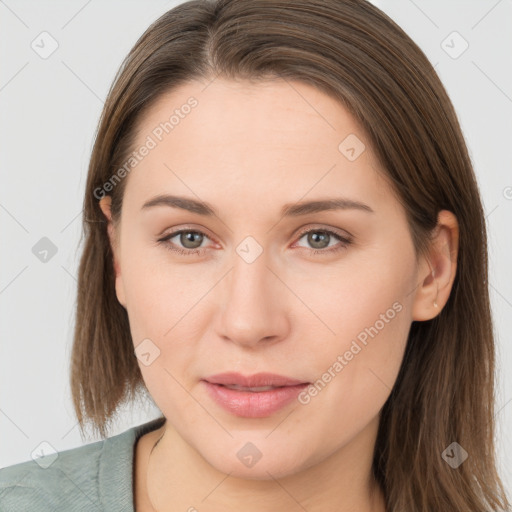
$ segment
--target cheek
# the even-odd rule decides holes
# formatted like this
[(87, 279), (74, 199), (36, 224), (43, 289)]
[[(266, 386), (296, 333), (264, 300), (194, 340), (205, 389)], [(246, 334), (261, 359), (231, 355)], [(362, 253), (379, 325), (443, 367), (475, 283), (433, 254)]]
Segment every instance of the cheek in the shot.
[[(127, 309), (134, 348), (138, 358), (138, 363), (145, 383), (154, 400), (162, 410), (171, 410), (173, 403), (180, 403), (180, 409), (191, 406), (190, 399), (183, 391), (182, 385), (189, 388), (189, 379), (194, 382), (196, 359), (201, 359), (198, 344), (209, 324), (209, 318), (204, 308), (212, 299), (208, 295), (217, 279), (213, 279), (215, 270), (210, 269), (206, 275), (201, 275), (201, 265), (175, 265), (166, 256), (165, 249), (153, 249), (129, 252), (123, 261), (123, 277), (128, 303)], [(150, 364), (146, 365), (146, 359), (140, 355), (149, 353)], [(151, 255), (156, 252), (160, 252), (157, 262)]]
[[(337, 418), (336, 429), (350, 417), (354, 421), (367, 421), (377, 413), (389, 395), (400, 369), (411, 323), (410, 310), (411, 304), (411, 279), (414, 269), (412, 253), (401, 258), (396, 257), (390, 252), (388, 258), (381, 252), (379, 258), (359, 262), (358, 270), (339, 275), (323, 286), (322, 290), (310, 289), (308, 295), (308, 303), (328, 326), (330, 331), (323, 336), (324, 343), (303, 348), (314, 369), (312, 373), (318, 377), (311, 395), (304, 397), (304, 402), (311, 403), (313, 408), (320, 407), (322, 402), (332, 404), (332, 414)], [(329, 428), (329, 422), (319, 424), (320, 428)]]
[[(127, 309), (132, 330), (135, 331), (134, 342), (142, 337), (154, 337), (161, 340), (175, 336), (175, 327), (185, 320), (190, 320), (189, 314), (194, 315), (193, 307), (208, 290), (207, 281), (201, 278), (198, 266), (193, 264), (187, 265), (177, 265), (172, 263), (172, 257), (168, 256), (164, 248), (154, 247), (137, 248), (138, 244), (132, 243), (133, 250), (127, 251), (123, 254), (122, 277), (128, 305)], [(131, 242), (128, 238), (126, 243), (127, 249)]]
[[(301, 409), (296, 418), (308, 418), (307, 425), (308, 432), (314, 432), (315, 436), (309, 436), (311, 444), (318, 444), (312, 451), (320, 458), (347, 444), (377, 418), (392, 389), (401, 365), (409, 327), (406, 309), (395, 302), (395, 308), (388, 309), (389, 302), (387, 297), (381, 297), (382, 302), (375, 301), (359, 315), (358, 319), (338, 323), (338, 336), (322, 351), (316, 350), (310, 354), (311, 367), (315, 367), (316, 379), (306, 392), (299, 399)], [(382, 312), (389, 323), (379, 317)]]
[(335, 335), (328, 336), (321, 352), (311, 353), (312, 360), (317, 362), (315, 366), (317, 375), (325, 375), (324, 380), (328, 380), (330, 375), (336, 374), (335, 381), (347, 400), (358, 399), (371, 389), (381, 388), (385, 393), (392, 388), (402, 360), (410, 324), (407, 306), (400, 291), (380, 284), (369, 288), (362, 287), (351, 296), (331, 297), (331, 304), (345, 301), (343, 309), (331, 306), (331, 325)]
[(127, 309), (134, 348), (144, 382), (154, 402), (166, 415), (171, 422), (179, 420), (173, 416), (175, 409), (188, 418), (188, 409), (193, 407), (194, 403), (181, 386), (188, 386), (183, 373), (193, 366), (196, 355), (197, 321), (201, 306), (197, 301), (208, 292), (207, 283), (198, 278), (193, 266), (174, 266), (161, 259), (158, 264), (149, 260), (146, 254), (133, 251), (123, 262), (124, 283), (128, 302)]
[(351, 341), (357, 339), (363, 344), (373, 338), (382, 340), (379, 346), (385, 346), (387, 339), (394, 340), (398, 331), (403, 332), (402, 323), (408, 324), (408, 315), (404, 314), (410, 302), (411, 280), (414, 269), (411, 258), (405, 257), (399, 260), (390, 249), (387, 253), (379, 247), (379, 252), (362, 256), (341, 265), (334, 271), (327, 273), (318, 272), (315, 279), (300, 280), (296, 276), (293, 280), (298, 295), (305, 298), (308, 308), (316, 316), (317, 328), (321, 330), (328, 346), (339, 352), (350, 349)]

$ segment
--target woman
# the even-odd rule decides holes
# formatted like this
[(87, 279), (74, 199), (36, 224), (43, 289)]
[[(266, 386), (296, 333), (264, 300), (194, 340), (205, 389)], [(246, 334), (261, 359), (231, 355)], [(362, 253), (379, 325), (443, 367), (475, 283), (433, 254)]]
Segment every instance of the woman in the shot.
[[(510, 510), (495, 464), (493, 406), (494, 348), (487, 282), (486, 229), (478, 188), (458, 121), (442, 84), (424, 54), (396, 24), (367, 1), (197, 0), (181, 4), (158, 19), (142, 36), (124, 62), (105, 103), (89, 167), (84, 206), (85, 246), (79, 273), (76, 329), (72, 357), (71, 386), (80, 427), (90, 423), (105, 440), (60, 453), (56, 460), (24, 463), (2, 470), (1, 509), (53, 510), (88, 509), (153, 511), (198, 510), (416, 511)], [(107, 439), (107, 428), (121, 402), (135, 398), (140, 390), (161, 409), (162, 417)]]

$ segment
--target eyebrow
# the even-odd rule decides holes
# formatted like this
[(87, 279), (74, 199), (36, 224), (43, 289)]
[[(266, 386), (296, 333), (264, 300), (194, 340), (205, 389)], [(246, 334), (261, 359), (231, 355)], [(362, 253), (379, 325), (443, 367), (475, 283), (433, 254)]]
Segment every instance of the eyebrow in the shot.
[[(370, 213), (375, 213), (371, 207), (364, 203), (346, 198), (328, 198), (330, 199), (317, 200), (297, 203), (285, 204), (281, 210), (281, 217), (296, 217), (304, 215), (326, 211), (354, 209)], [(181, 196), (167, 195), (158, 195), (144, 203), (141, 209), (145, 210), (153, 207), (162, 206), (181, 209), (204, 216), (217, 216), (216, 210), (207, 202), (199, 201)]]

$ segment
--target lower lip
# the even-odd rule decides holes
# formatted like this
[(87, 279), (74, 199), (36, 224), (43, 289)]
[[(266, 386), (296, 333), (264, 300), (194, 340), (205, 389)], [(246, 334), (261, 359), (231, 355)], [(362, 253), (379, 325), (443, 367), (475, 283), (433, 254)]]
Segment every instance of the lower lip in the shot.
[(227, 411), (239, 417), (254, 418), (260, 418), (269, 416), (274, 413), (283, 408), (295, 399), (309, 384), (303, 384), (291, 386), (279, 387), (268, 391), (256, 392), (234, 390), (223, 386), (211, 383), (206, 381), (201, 381), (205, 384), (208, 391), (213, 400)]

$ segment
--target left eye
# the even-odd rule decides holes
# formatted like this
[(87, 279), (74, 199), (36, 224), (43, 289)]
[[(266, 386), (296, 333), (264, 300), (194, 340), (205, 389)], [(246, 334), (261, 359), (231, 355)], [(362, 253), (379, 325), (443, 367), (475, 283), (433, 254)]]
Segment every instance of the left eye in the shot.
[[(184, 229), (171, 233), (163, 238), (158, 240), (158, 242), (164, 244), (165, 247), (180, 254), (189, 255), (202, 253), (207, 247), (200, 247), (205, 239), (210, 239), (205, 233), (195, 230)], [(323, 229), (311, 229), (301, 233), (299, 239), (307, 237), (307, 242), (314, 247), (309, 249), (314, 254), (322, 254), (335, 252), (344, 249), (351, 243), (351, 239), (343, 236), (331, 230)], [(179, 236), (179, 242), (183, 247), (178, 246), (170, 240)], [(339, 241), (338, 245), (331, 246), (329, 245), (333, 238)]]
[[(351, 243), (351, 239), (343, 236), (333, 231), (325, 229), (311, 229), (302, 233), (299, 240), (307, 236), (307, 242), (313, 246), (313, 252), (314, 254), (335, 252), (347, 247)], [(330, 241), (334, 239), (332, 238), (339, 240), (339, 245), (329, 246)], [(328, 250), (327, 247), (331, 247)]]

